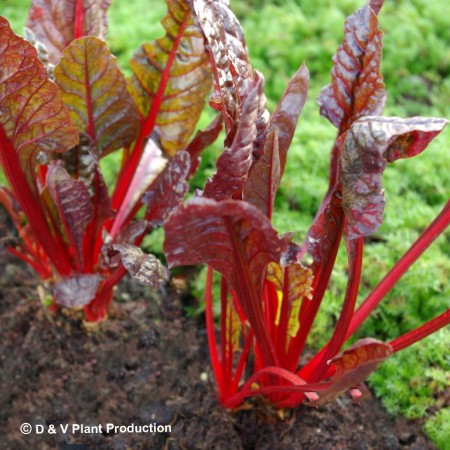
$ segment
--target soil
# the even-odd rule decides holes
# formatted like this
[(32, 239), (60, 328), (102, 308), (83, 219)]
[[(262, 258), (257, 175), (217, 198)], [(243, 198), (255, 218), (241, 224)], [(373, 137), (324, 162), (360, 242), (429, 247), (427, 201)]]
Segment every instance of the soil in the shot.
[[(185, 316), (183, 312), (183, 297), (173, 285), (158, 295), (127, 280), (120, 285), (108, 318), (98, 329), (87, 332), (76, 314), (50, 316), (41, 305), (36, 290), (39, 283), (29, 269), (0, 254), (0, 381), (0, 449), (159, 449), (368, 449), (435, 449), (422, 432), (420, 423), (389, 416), (373, 396), (356, 405), (344, 397), (320, 410), (303, 406), (292, 411), (278, 412), (256, 407), (258, 400), (249, 402), (246, 409), (228, 413), (216, 401), (209, 371), (209, 364), (204, 325)], [(97, 425), (108, 423), (116, 425), (171, 425), (171, 432), (153, 433), (107, 433)], [(85, 432), (62, 432), (60, 424), (83, 424)], [(19, 426), (25, 422), (31, 424), (34, 430), (28, 435), (21, 434)], [(46, 430), (41, 435), (35, 432), (40, 429)]]

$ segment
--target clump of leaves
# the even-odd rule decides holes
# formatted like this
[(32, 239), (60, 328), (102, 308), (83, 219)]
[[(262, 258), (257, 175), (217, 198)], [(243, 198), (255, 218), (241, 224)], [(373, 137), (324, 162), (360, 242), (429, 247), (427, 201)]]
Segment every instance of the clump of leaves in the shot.
[[(195, 172), (199, 153), (219, 134), (221, 123), (218, 119), (205, 131), (191, 138), (211, 87), (211, 70), (200, 29), (194, 22), (189, 2), (167, 0), (168, 12), (162, 23), (166, 32), (165, 37), (141, 45), (131, 60), (133, 75), (129, 80), (124, 77), (103, 39), (106, 33), (108, 0), (67, 0), (55, 2), (34, 0), (30, 8), (26, 41), (13, 33), (6, 19), (0, 17), (0, 161), (10, 187), (0, 186), (0, 202), (10, 215), (18, 234), (2, 240), (4, 246), (35, 269), (42, 279), (52, 283), (54, 305), (84, 308), (86, 320), (94, 321), (104, 318), (114, 287), (128, 271), (134, 279), (156, 288), (168, 280), (168, 271), (154, 256), (144, 254), (138, 246), (147, 233), (164, 222), (171, 211), (183, 198), (188, 189), (187, 178)], [(118, 176), (113, 186), (107, 186), (101, 172), (99, 162), (104, 156), (122, 149), (122, 157)]]
[[(225, 147), (216, 164), (217, 173), (207, 181), (203, 192), (192, 200), (178, 207), (165, 225), (166, 237), (164, 248), (170, 266), (206, 263), (209, 267), (206, 285), (206, 319), (211, 360), (220, 400), (225, 407), (236, 408), (249, 396), (264, 395), (277, 407), (293, 407), (307, 400), (308, 405), (323, 405), (348, 390), (355, 400), (364, 394), (363, 382), (386, 358), (450, 323), (450, 309), (425, 324), (388, 342), (369, 337), (361, 339), (342, 351), (344, 345), (413, 263), (450, 223), (450, 202), (363, 302), (356, 307), (363, 265), (364, 239), (376, 231), (381, 224), (384, 206), (382, 175), (388, 163), (420, 154), (447, 123), (445, 119), (426, 117), (382, 117), (386, 94), (380, 69), (382, 41), (377, 15), (383, 0), (371, 0), (346, 20), (344, 30), (344, 39), (335, 56), (331, 83), (322, 90), (318, 100), (320, 111), (339, 131), (331, 152), (329, 189), (302, 245), (295, 245), (290, 234), (280, 236), (271, 224), (275, 195), (285, 168), (287, 152), (308, 92), (309, 72), (303, 64), (292, 77), (278, 106), (272, 115), (266, 110), (262, 76), (251, 68), (241, 26), (226, 3), (221, 1), (193, 0), (194, 10), (206, 41), (215, 79), (210, 105), (222, 114), (226, 130)], [(348, 280), (338, 320), (327, 344), (308, 361), (301, 359), (307, 339), (328, 286), (340, 244), (344, 240), (348, 261)], [(213, 317), (212, 281), (214, 269), (221, 274), (220, 307), (220, 337), (217, 342)]]

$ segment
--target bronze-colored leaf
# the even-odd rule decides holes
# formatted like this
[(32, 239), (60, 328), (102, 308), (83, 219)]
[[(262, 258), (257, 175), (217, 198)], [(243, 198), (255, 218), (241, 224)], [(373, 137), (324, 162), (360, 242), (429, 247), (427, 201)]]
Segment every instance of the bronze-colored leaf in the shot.
[(400, 158), (406, 158), (414, 156), (423, 151), (431, 140), (445, 128), (447, 120), (438, 118), (416, 117), (405, 119), (394, 117), (365, 117), (354, 123), (346, 135), (341, 156), (342, 190), (342, 204), (346, 214), (346, 230), (347, 238), (352, 239), (369, 235), (375, 232), (381, 224), (384, 207), (384, 196), (381, 185), (382, 174), (388, 162), (392, 162)]
[(171, 156), (178, 151), (184, 149), (190, 136), (193, 132), (212, 85), (212, 76), (201, 32), (193, 19), (189, 2), (185, 0), (166, 0), (168, 12), (162, 22), (166, 32), (165, 36), (153, 42), (144, 44), (137, 50), (132, 59), (131, 64), (134, 74), (129, 83), (130, 91), (142, 117), (145, 137), (155, 131), (165, 152)]
[(381, 114), (384, 108), (386, 94), (382, 76), (380, 71), (382, 43), (382, 33), (379, 28), (376, 13), (382, 6), (374, 3), (375, 13), (367, 4), (358, 10), (346, 20), (344, 27), (344, 40), (333, 58), (334, 66), (332, 70), (332, 83), (323, 89), (318, 99), (321, 114), (329, 119), (339, 130), (339, 135), (345, 132), (355, 120), (363, 116)]
[(64, 51), (60, 61), (54, 70), (55, 80), (61, 90), (64, 101), (70, 113), (80, 132), (89, 136), (95, 146), (98, 157), (105, 155), (117, 149), (128, 146), (135, 139), (140, 127), (139, 116), (133, 101), (128, 91), (125, 79), (117, 65), (116, 58), (112, 56), (105, 42), (95, 37), (90, 36), (78, 39), (70, 44)]

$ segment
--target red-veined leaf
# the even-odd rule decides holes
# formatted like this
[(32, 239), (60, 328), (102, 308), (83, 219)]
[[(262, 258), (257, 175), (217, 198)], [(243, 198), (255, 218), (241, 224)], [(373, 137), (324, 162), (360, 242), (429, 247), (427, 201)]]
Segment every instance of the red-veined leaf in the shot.
[(110, 52), (105, 42), (95, 37), (89, 36), (73, 41), (64, 51), (60, 61), (54, 70), (55, 80), (61, 90), (63, 99), (72, 117), (80, 132), (88, 135), (92, 140), (99, 158), (117, 149), (128, 146), (135, 139), (140, 127), (138, 112), (128, 91), (125, 79), (117, 65), (116, 59)]
[(193, 132), (212, 85), (212, 77), (202, 35), (191, 14), (189, 2), (185, 0), (166, 0), (168, 13), (162, 22), (167, 35), (153, 42), (143, 44), (134, 55), (131, 64), (134, 74), (130, 81), (129, 88), (144, 122), (143, 135), (148, 136), (155, 129), (164, 151), (170, 155), (184, 149), (190, 136)]
[(54, 202), (59, 210), (59, 216), (63, 223), (67, 237), (72, 247), (76, 252), (75, 258), (81, 266), (83, 259), (83, 238), (86, 227), (93, 217), (94, 210), (87, 187), (82, 181), (73, 179), (61, 165), (56, 163), (49, 164), (47, 176), (47, 185)]
[(218, 200), (234, 198), (240, 198), (253, 161), (253, 152), (254, 144), (257, 134), (257, 128), (256, 124), (263, 87), (262, 80), (258, 78), (251, 87), (248, 94), (243, 103), (241, 116), (236, 133), (231, 146), (225, 149), (218, 159), (216, 165), (217, 171), (212, 178), (207, 181), (204, 191), (204, 196)]
[(228, 137), (226, 143), (227, 147), (231, 144), (239, 119), (241, 102), (247, 94), (249, 86), (252, 80), (252, 71), (242, 29), (238, 21), (226, 2), (206, 0), (193, 0), (194, 10), (207, 42), (215, 79), (214, 93), (210, 100), (210, 105), (215, 109), (221, 111), (224, 117)]
[(27, 26), (35, 35), (37, 39), (47, 48), (50, 62), (54, 64), (58, 62), (63, 51), (74, 39), (89, 35), (104, 38), (106, 34), (107, 22), (106, 13), (111, 0), (33, 0), (30, 8)]
[(369, 235), (375, 232), (381, 223), (384, 206), (384, 197), (381, 185), (382, 174), (388, 162), (392, 162), (400, 158), (412, 157), (423, 151), (434, 137), (441, 132), (447, 123), (446, 119), (419, 117), (404, 119), (393, 117), (365, 117), (354, 123), (346, 135), (341, 157), (341, 161), (343, 205), (346, 215), (346, 232), (347, 238), (352, 239)]
[(393, 352), (392, 346), (381, 341), (371, 338), (367, 338), (359, 340), (348, 348), (328, 362), (335, 366), (336, 370), (330, 381), (332, 385), (325, 390), (320, 392), (320, 399), (306, 404), (310, 406), (320, 406), (330, 402), (349, 389), (357, 387), (359, 384), (367, 380), (371, 373), (376, 370), (380, 363), (389, 357)]
[(223, 200), (219, 202), (206, 198), (195, 198), (186, 204), (179, 207), (171, 216), (165, 226), (165, 234), (164, 251), (170, 266), (187, 265), (207, 263), (224, 276), (231, 287), (236, 293), (243, 310), (251, 325), (261, 349), (262, 359), (266, 365), (276, 364), (276, 355), (264, 320), (262, 304), (262, 289), (267, 265), (271, 262), (279, 262), (282, 253), (287, 246), (284, 240), (278, 236), (267, 217), (254, 207), (246, 202), (231, 200)]
[(35, 168), (36, 158), (40, 154), (64, 151), (77, 144), (79, 136), (55, 84), (49, 81), (47, 70), (38, 59), (36, 50), (31, 44), (14, 34), (5, 19), (0, 19), (0, 161), (10, 185), (38, 240), (59, 273), (67, 276), (70, 272), (70, 261), (58, 237), (53, 236), (44, 213), (40, 207)]
[(278, 132), (279, 155), (280, 163), (280, 177), (282, 176), (286, 162), (287, 154), (289, 148), (292, 141), (299, 117), (301, 113), (306, 100), (309, 86), (309, 72), (306, 66), (303, 64), (290, 80), (281, 100), (270, 120), (269, 132), (277, 128)]
[[(339, 135), (345, 132), (355, 120), (363, 116), (381, 114), (384, 108), (386, 94), (384, 87), (383, 78), (380, 71), (382, 42), (382, 33), (378, 26), (378, 19), (375, 12), (366, 4), (346, 20), (344, 27), (344, 41), (333, 58), (334, 66), (332, 70), (332, 83), (323, 89), (318, 99), (321, 114), (329, 119), (339, 130)], [(380, 10), (381, 5), (374, 8)]]
[(151, 254), (145, 254), (139, 247), (129, 244), (112, 244), (105, 250), (109, 257), (119, 253), (123, 264), (134, 280), (144, 285), (150, 286), (155, 289), (167, 282), (169, 278), (169, 272), (155, 256)]
[(56, 303), (69, 308), (81, 307), (88, 304), (94, 298), (101, 279), (98, 275), (90, 274), (81, 274), (74, 276), (55, 282), (53, 290)]
[(35, 48), (26, 41), (14, 34), (5, 19), (0, 18), (0, 66), (2, 70), (0, 77), (0, 138), (1, 148), (0, 159), (9, 179), (12, 174), (8, 174), (7, 164), (12, 157), (8, 152), (15, 151), (20, 161), (21, 166), (31, 187), (34, 183), (35, 160), (39, 152), (62, 152), (78, 143), (78, 133), (71, 120), (55, 84), (48, 80), (48, 74), (42, 63), (38, 60)]
[(172, 212), (180, 203), (184, 198), (189, 188), (187, 181), (190, 171), (190, 157), (187, 152), (182, 151), (170, 158), (166, 166), (152, 184), (143, 197), (143, 201), (147, 206), (146, 218), (151, 226), (158, 226), (163, 224)]
[(249, 176), (245, 184), (243, 195), (243, 199), (256, 207), (270, 219), (272, 216), (272, 212), (275, 198), (275, 194), (279, 186), (281, 177), (281, 173), (279, 149), (279, 136), (278, 129), (276, 129), (269, 133), (265, 142), (264, 152), (261, 158), (255, 162), (250, 171)]

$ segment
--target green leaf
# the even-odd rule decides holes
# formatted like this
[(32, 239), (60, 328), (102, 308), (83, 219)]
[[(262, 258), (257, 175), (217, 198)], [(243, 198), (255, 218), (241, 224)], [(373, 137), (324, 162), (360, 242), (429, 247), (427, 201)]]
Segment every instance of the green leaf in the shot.
[(193, 19), (188, 2), (183, 0), (167, 0), (168, 12), (162, 22), (167, 34), (153, 42), (143, 44), (136, 52), (132, 59), (131, 64), (134, 74), (129, 83), (129, 89), (137, 105), (144, 124), (144, 136), (148, 136), (155, 130), (164, 150), (169, 156), (185, 148), (188, 140), (194, 130), (212, 85), (212, 78), (202, 34)]
[(129, 145), (135, 139), (139, 129), (139, 116), (133, 101), (128, 91), (125, 79), (117, 65), (116, 58), (112, 56), (105, 42), (95, 37), (83, 37), (71, 43), (64, 51), (61, 59), (54, 72), (56, 81), (62, 92), (63, 99), (70, 113), (80, 132), (89, 135), (96, 149), (99, 158), (115, 150)]

